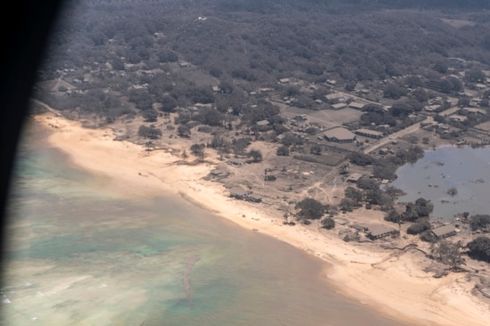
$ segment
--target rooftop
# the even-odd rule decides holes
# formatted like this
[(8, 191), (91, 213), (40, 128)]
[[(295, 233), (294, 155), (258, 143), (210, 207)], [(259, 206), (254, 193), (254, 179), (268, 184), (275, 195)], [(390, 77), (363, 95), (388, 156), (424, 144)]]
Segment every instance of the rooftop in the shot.
[(345, 128), (341, 127), (335, 127), (335, 128), (328, 130), (324, 132), (324, 136), (328, 139), (345, 140), (354, 140), (356, 135), (349, 130)]
[(443, 225), (445, 226), (438, 227), (432, 230), (433, 234), (437, 237), (443, 237), (455, 233), (455, 229), (453, 225)]
[(383, 133), (379, 131), (363, 128), (356, 130), (356, 133), (361, 134), (371, 135), (376, 136), (383, 136)]
[(368, 228), (368, 232), (371, 236), (376, 237), (381, 236), (387, 234), (393, 233), (397, 233), (399, 231), (398, 230), (392, 227), (383, 225), (381, 224), (375, 224), (373, 225), (369, 225)]

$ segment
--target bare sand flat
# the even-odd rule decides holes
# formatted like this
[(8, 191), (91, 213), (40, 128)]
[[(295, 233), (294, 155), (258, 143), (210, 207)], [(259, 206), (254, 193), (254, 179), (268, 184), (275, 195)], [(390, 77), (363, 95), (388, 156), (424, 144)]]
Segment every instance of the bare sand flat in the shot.
[(328, 282), (337, 287), (339, 291), (364, 303), (372, 308), (400, 319), (411, 324), (432, 325), (488, 325), (490, 318), (490, 307), (471, 294), (473, 284), (465, 280), (465, 274), (452, 274), (445, 278), (437, 279), (422, 271), (414, 253), (391, 258), (391, 251), (375, 250), (371, 247), (351, 244), (344, 242), (336, 236), (298, 225), (294, 227), (282, 226), (282, 217), (263, 207), (229, 199), (222, 185), (201, 179), (214, 167), (213, 160), (199, 165), (178, 164), (181, 158), (162, 151), (148, 153), (140, 146), (127, 142), (113, 141), (114, 135), (110, 129), (84, 129), (78, 123), (50, 114), (36, 116), (35, 120), (51, 130), (48, 142), (68, 155), (76, 165), (95, 173), (107, 176), (109, 186), (128, 196), (157, 196), (163, 192), (177, 193), (186, 199), (219, 215), (247, 229), (254, 229), (290, 244), (325, 261), (325, 275)]

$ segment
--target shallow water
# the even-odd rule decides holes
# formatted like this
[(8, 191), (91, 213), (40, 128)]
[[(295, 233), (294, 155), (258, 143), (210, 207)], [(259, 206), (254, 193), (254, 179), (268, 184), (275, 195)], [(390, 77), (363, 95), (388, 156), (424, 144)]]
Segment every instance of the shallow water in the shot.
[[(434, 210), (433, 214), (435, 217), (450, 218), (459, 213), (468, 212), (472, 214), (490, 214), (490, 147), (481, 148), (461, 147), (442, 147), (435, 150), (427, 151), (422, 159), (413, 164), (408, 164), (398, 169), (397, 173), (398, 177), (392, 185), (403, 190), (407, 194), (399, 199), (403, 201), (413, 201), (420, 197), (432, 200), (434, 204)], [(457, 188), (457, 193), (454, 197), (447, 193), (450, 188)]]
[(62, 154), (39, 141), (43, 132), (30, 128), (19, 156), (10, 209), (9, 242), (2, 294), (2, 325), (280, 325), (394, 325), (399, 324), (337, 294), (321, 277), (322, 263), (288, 245), (255, 232), (242, 229), (180, 199), (172, 196), (132, 200), (117, 197), (107, 186), (104, 177), (95, 177), (70, 165)]

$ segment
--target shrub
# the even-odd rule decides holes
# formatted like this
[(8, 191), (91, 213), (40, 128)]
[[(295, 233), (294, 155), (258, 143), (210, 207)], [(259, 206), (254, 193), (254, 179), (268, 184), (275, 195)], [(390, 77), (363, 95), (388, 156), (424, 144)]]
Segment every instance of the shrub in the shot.
[(185, 138), (189, 138), (191, 134), (190, 128), (188, 126), (184, 125), (179, 125), (177, 129), (177, 132), (179, 136)]
[(406, 89), (395, 83), (391, 83), (387, 85), (384, 90), (384, 96), (385, 98), (398, 99), (403, 96), (406, 95), (407, 91)]
[(434, 244), (431, 249), (431, 254), (433, 258), (442, 263), (450, 266), (455, 267), (463, 263), (463, 260), (457, 244), (454, 244), (444, 240), (443, 240)]
[(348, 198), (343, 198), (340, 203), (339, 206), (342, 211), (346, 212), (350, 212), (357, 206), (355, 202), (352, 199)]
[(362, 192), (352, 187), (348, 187), (345, 191), (345, 197), (350, 199), (353, 200), (356, 205), (362, 201), (363, 197), (363, 196)]
[(356, 153), (352, 153), (349, 157), (350, 162), (353, 164), (360, 166), (365, 166), (373, 164), (375, 161), (371, 156), (358, 152), (354, 152)]
[(158, 54), (158, 58), (160, 62), (164, 63), (171, 62), (176, 62), (178, 59), (178, 57), (176, 53), (172, 51), (163, 51)]
[(316, 144), (314, 145), (310, 148), (310, 153), (314, 155), (321, 155), (322, 151), (322, 147), (319, 145)]
[(321, 221), (322, 227), (328, 230), (335, 228), (335, 221), (331, 217), (327, 217)]
[(437, 241), (437, 237), (434, 235), (432, 231), (428, 230), (424, 231), (420, 234), (420, 239), (423, 241), (433, 243)]
[(379, 189), (379, 187), (378, 183), (374, 180), (366, 176), (364, 176), (357, 181), (357, 187), (364, 190), (375, 190)]
[(288, 147), (286, 146), (279, 146), (276, 152), (277, 157), (278, 156), (289, 156), (290, 152)]
[(204, 158), (204, 151), (205, 145), (203, 144), (193, 144), (190, 149), (192, 154), (201, 159)]
[(142, 111), (142, 115), (144, 119), (145, 122), (156, 122), (158, 117), (158, 115), (156, 111), (152, 109), (150, 110), (148, 110)]
[(401, 216), (396, 210), (392, 209), (385, 215), (384, 220), (394, 223), (400, 223), (401, 221)]
[(321, 218), (324, 214), (326, 210), (326, 208), (323, 204), (316, 200), (312, 198), (306, 198), (296, 204), (296, 208), (299, 209), (298, 216), (299, 218), (306, 219), (317, 219)]
[(453, 188), (448, 189), (447, 194), (451, 196), (453, 196), (457, 195), (458, 192), (456, 188), (455, 187), (451, 187)]
[(481, 236), (468, 243), (468, 250), (469, 248), (468, 255), (472, 258), (490, 263), (490, 238)]
[(162, 105), (161, 110), (165, 112), (173, 112), (175, 109), (177, 105), (177, 102), (173, 97), (166, 95), (162, 97), (161, 102)]
[(418, 222), (414, 223), (408, 227), (407, 232), (409, 234), (415, 235), (423, 232), (430, 229), (431, 226), (429, 222), (427, 221), (420, 221), (422, 222)]
[(470, 226), (473, 231), (484, 229), (488, 227), (490, 227), (490, 215), (475, 215), (470, 217)]
[(211, 126), (220, 126), (223, 124), (224, 118), (223, 114), (214, 109), (210, 108), (205, 108), (200, 111), (196, 119), (198, 121), (204, 124)]
[(160, 138), (162, 134), (161, 130), (151, 126), (150, 127), (143, 125), (142, 125), (139, 127), (138, 134), (141, 138), (142, 137), (150, 139), (158, 139)]
[(252, 163), (257, 163), (262, 161), (263, 159), (262, 153), (258, 150), (251, 150), (248, 154), (249, 158), (250, 156), (251, 158)]
[(302, 145), (304, 142), (302, 138), (295, 134), (290, 132), (286, 132), (288, 133), (285, 133), (283, 139), (282, 137), (281, 143), (286, 146), (297, 145)]

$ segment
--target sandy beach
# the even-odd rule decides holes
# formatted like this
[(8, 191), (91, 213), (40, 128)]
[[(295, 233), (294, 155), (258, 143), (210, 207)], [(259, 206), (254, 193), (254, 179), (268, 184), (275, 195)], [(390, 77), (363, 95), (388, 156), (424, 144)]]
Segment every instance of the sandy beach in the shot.
[[(415, 252), (391, 257), (392, 251), (375, 250), (369, 246), (346, 243), (333, 234), (299, 225), (294, 227), (282, 225), (282, 216), (263, 205), (251, 204), (230, 199), (221, 184), (201, 179), (219, 162), (211, 157), (205, 163), (194, 165), (181, 163), (183, 159), (163, 150), (148, 152), (142, 147), (129, 142), (115, 141), (113, 132), (109, 129), (85, 129), (78, 123), (52, 114), (36, 115), (34, 120), (52, 131), (48, 139), (49, 144), (65, 152), (75, 164), (93, 173), (107, 176), (108, 187), (128, 196), (157, 196), (165, 192), (176, 194), (249, 230), (255, 230), (281, 240), (325, 261), (324, 273), (326, 280), (344, 294), (362, 302), (372, 308), (410, 324), (431, 325), (487, 325), (490, 318), (490, 307), (471, 294), (473, 283), (466, 280), (465, 274), (453, 274), (437, 280), (420, 269)], [(375, 214), (371, 212), (357, 211), (351, 214)]]

